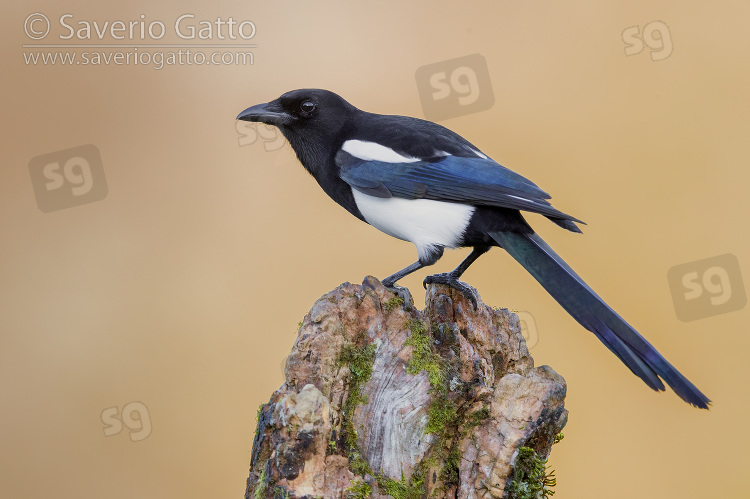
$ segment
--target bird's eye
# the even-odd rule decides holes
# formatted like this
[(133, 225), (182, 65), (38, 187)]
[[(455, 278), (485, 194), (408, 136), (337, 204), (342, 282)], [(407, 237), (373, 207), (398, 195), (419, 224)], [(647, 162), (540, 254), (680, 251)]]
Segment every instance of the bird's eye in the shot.
[(303, 101), (300, 105), (300, 109), (302, 113), (307, 114), (309, 114), (313, 112), (316, 108), (316, 104), (313, 102), (309, 100), (305, 101)]

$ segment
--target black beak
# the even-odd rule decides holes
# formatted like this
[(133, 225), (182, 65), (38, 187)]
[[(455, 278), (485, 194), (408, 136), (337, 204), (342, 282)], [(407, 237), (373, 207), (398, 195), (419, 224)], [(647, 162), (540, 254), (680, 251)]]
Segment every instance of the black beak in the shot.
[(246, 109), (239, 114), (236, 119), (245, 121), (256, 122), (260, 122), (271, 125), (289, 125), (294, 119), (291, 115), (283, 111), (276, 102), (269, 102), (252, 106)]

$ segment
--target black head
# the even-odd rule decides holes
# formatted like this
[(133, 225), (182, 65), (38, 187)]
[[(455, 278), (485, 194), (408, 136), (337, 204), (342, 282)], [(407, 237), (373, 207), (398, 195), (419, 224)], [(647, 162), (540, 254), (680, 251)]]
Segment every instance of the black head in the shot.
[(334, 127), (358, 110), (338, 95), (327, 90), (319, 89), (299, 89), (285, 93), (278, 98), (270, 102), (253, 106), (246, 109), (236, 117), (240, 120), (265, 123), (271, 125), (299, 130), (310, 130)]
[(360, 111), (333, 92), (312, 88), (289, 91), (277, 99), (263, 104), (257, 104), (244, 110), (237, 116), (238, 120), (258, 122), (276, 126), (290, 143), (301, 163), (313, 175), (325, 169), (329, 160), (344, 140), (343, 136), (350, 127), (354, 117)]
[(301, 89), (288, 92), (270, 102), (249, 107), (238, 115), (237, 119), (277, 126), (290, 143), (303, 164), (308, 170), (317, 169), (312, 163), (325, 160), (321, 156), (326, 154), (330, 148), (336, 148), (342, 133), (350, 125), (352, 118), (360, 111), (333, 92), (320, 89)]

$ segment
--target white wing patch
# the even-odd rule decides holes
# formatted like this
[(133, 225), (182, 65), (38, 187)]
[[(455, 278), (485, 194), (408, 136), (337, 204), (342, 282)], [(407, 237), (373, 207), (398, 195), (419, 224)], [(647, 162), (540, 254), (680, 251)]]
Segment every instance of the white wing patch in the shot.
[(528, 202), (534, 202), (533, 200), (526, 198), (513, 195), (510, 194), (506, 194), (506, 196)]
[(424, 199), (382, 198), (367, 195), (353, 189), (354, 198), (359, 210), (369, 224), (392, 236), (415, 244), (420, 260), (426, 257), (435, 246), (454, 248), (460, 244), (465, 231), (475, 210), (474, 206)]
[(473, 149), (471, 149), (477, 156), (483, 159), (489, 159), (486, 155), (477, 150)]
[(401, 155), (392, 149), (377, 143), (373, 142), (358, 140), (348, 140), (342, 145), (342, 150), (350, 154), (355, 157), (365, 161), (376, 161), (392, 163), (407, 163), (420, 161), (420, 159)]

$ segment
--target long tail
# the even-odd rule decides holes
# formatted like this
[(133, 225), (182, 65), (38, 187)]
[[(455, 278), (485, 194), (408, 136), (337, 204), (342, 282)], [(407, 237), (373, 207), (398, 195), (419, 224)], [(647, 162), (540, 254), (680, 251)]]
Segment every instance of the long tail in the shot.
[(654, 390), (661, 391), (666, 390), (659, 376), (686, 402), (697, 407), (707, 409), (711, 401), (679, 372), (644, 338), (599, 297), (537, 234), (525, 234), (510, 232), (494, 232), (489, 235), (527, 270), (552, 296), (564, 309), (584, 327), (595, 334), (628, 368)]

